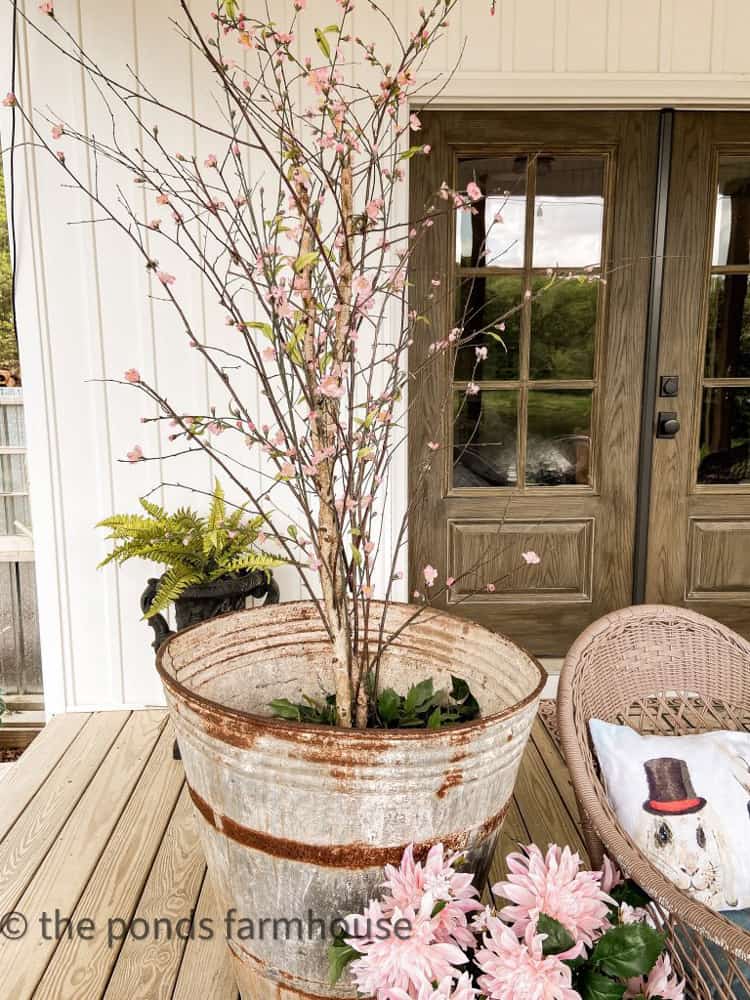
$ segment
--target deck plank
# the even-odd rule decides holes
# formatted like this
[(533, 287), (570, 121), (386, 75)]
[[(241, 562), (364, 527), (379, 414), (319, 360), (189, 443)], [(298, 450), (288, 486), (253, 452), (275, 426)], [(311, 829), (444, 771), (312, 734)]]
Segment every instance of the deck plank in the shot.
[[(193, 804), (185, 785), (182, 792), (137, 908), (134, 920), (146, 920), (153, 928), (156, 918), (165, 918), (170, 921), (171, 935), (150, 935), (141, 941), (129, 936), (121, 950), (105, 995), (106, 1000), (170, 1000), (182, 959), (192, 916), (197, 907), (206, 867), (198, 836)], [(200, 924), (194, 924), (195, 934), (200, 933)]]
[(125, 712), (99, 713), (88, 721), (55, 768), (53, 779), (45, 787), (44, 794), (35, 796), (14, 825), (0, 847), (0, 914), (12, 911), (103, 761), (131, 713)]
[(24, 1000), (32, 995), (57, 945), (53, 935), (43, 936), (40, 922), (42, 914), (53, 915), (58, 912), (64, 917), (71, 915), (114, 829), (120, 815), (138, 782), (166, 721), (165, 711), (136, 711), (128, 720), (58, 836), (16, 907), (29, 921), (30, 931), (20, 940), (0, 940), (0, 968), (5, 969), (3, 988), (16, 1000)]
[(532, 739), (550, 773), (558, 793), (563, 800), (572, 819), (576, 826), (580, 826), (580, 820), (578, 807), (573, 786), (566, 763), (557, 745), (540, 718), (537, 719), (532, 730)]
[(566, 844), (579, 853), (583, 859), (588, 857), (578, 828), (571, 818), (563, 800), (535, 744), (530, 740), (520, 767), (515, 794), (521, 814), (532, 840), (544, 851), (549, 843)]
[(3, 786), (3, 807), (0, 816), (0, 840), (1, 842), (37, 792), (44, 784), (70, 745), (90, 718), (90, 713), (72, 713), (54, 716), (13, 767), (13, 780)]
[[(231, 970), (226, 941), (220, 933), (215, 933), (209, 941), (191, 940), (187, 944), (178, 976), (172, 1000), (195, 1000), (199, 998), (214, 1000), (238, 1000), (238, 991)], [(223, 919), (208, 875), (203, 883), (195, 919), (197, 926), (205, 918), (213, 928), (221, 928)]]
[(74, 911), (73, 920), (91, 919), (95, 930), (90, 940), (61, 940), (34, 995), (37, 1000), (59, 1000), (64, 997), (79, 1000), (99, 1000), (105, 990), (119, 952), (119, 944), (109, 945), (107, 938), (109, 920), (122, 920), (127, 925), (136, 909), (154, 860), (178, 799), (184, 780), (182, 764), (172, 759), (173, 729), (166, 725), (135, 789), (126, 806)]

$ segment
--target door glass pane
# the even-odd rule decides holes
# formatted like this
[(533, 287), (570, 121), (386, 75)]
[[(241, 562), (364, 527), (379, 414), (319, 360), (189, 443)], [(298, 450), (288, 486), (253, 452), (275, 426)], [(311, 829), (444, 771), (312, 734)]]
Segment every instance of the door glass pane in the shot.
[(544, 390), (528, 392), (528, 432), (526, 478), (527, 484), (538, 486), (589, 484), (592, 394), (590, 390)]
[(704, 388), (700, 434), (700, 457), (697, 482), (708, 484), (750, 484), (750, 388)]
[[(521, 278), (491, 275), (461, 280), (459, 285), (456, 322), (464, 331), (465, 346), (458, 348), (454, 378), (463, 381), (485, 379), (500, 380), (517, 379), (519, 374), (519, 346), (523, 284)], [(476, 348), (487, 348), (487, 359), (478, 360)]]
[(28, 528), (31, 522), (28, 496), (9, 497), (0, 495), (0, 535), (19, 535), (18, 523)]
[(596, 324), (599, 282), (583, 277), (570, 280), (559, 280), (551, 284), (548, 278), (533, 280), (532, 287), (530, 369), (529, 376), (533, 379), (584, 379), (593, 377), (594, 343)]
[(526, 201), (526, 179), (527, 157), (521, 155), (515, 156), (459, 159), (458, 190), (464, 193), (470, 183), (477, 184), (484, 197), (474, 203), (473, 210), (459, 210), (456, 220), (456, 264), (466, 267), (485, 266), (519, 268), (523, 266), (524, 256)]
[(600, 265), (601, 260), (604, 207), (604, 160), (600, 157), (591, 157), (551, 155), (537, 157), (537, 169), (533, 255), (533, 266), (537, 268), (557, 267), (564, 268), (576, 268)]
[(713, 266), (736, 265), (748, 265), (750, 261), (750, 159), (742, 156), (722, 156), (720, 160), (714, 235), (713, 256)]
[(738, 275), (715, 275), (711, 278), (709, 300), (708, 332), (705, 365), (705, 376), (714, 378), (750, 377), (750, 300), (748, 296), (748, 275)]
[(473, 487), (482, 486), (499, 487), (516, 485), (517, 480), (517, 425), (518, 395), (517, 391), (495, 390), (483, 391), (474, 395), (467, 395), (464, 389), (454, 392), (454, 434), (453, 487)]
[(14, 447), (25, 448), (25, 433), (22, 409), (21, 405), (3, 405), (0, 401), (0, 447)]

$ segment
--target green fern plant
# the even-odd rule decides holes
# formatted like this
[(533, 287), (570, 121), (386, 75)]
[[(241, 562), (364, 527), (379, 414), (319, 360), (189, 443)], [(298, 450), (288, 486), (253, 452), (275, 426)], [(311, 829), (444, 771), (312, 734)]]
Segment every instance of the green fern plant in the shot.
[(146, 617), (150, 617), (164, 610), (190, 586), (209, 583), (227, 577), (239, 576), (249, 571), (268, 572), (285, 561), (257, 549), (257, 538), (264, 522), (264, 517), (247, 518), (245, 506), (235, 508), (228, 512), (222, 487), (216, 480), (209, 512), (205, 517), (189, 507), (182, 507), (171, 513), (145, 498), (139, 499), (145, 514), (114, 515), (102, 521), (96, 526), (109, 529), (108, 540), (115, 542), (113, 549), (100, 564), (100, 568), (112, 562), (120, 565), (131, 559), (144, 559), (167, 566)]

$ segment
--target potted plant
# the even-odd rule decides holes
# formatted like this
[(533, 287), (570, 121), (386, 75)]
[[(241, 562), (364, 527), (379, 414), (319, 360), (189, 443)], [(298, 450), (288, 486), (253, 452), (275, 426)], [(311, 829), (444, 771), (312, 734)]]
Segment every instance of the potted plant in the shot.
[[(333, 917), (365, 905), (385, 863), (397, 864), (407, 843), (422, 857), (438, 841), (465, 852), (480, 879), (489, 866), (546, 676), (535, 659), (506, 638), (433, 606), (454, 586), (441, 552), (418, 571), (411, 605), (396, 602), (411, 508), (389, 540), (384, 518), (395, 457), (405, 442), (405, 425), (421, 392), (429, 392), (428, 365), (451, 363), (459, 345), (480, 363), (488, 356), (482, 329), (444, 331), (430, 322), (443, 279), (428, 275), (430, 292), (417, 301), (408, 277), (426, 240), (449, 239), (455, 213), (483, 211), (483, 194), (475, 181), (458, 191), (448, 177), (427, 205), (412, 207), (410, 222), (401, 211), (401, 193), (410, 161), (431, 154), (420, 138), (418, 73), (461, 0), (434, 0), (420, 10), (407, 39), (375, 1), (368, 8), (394, 36), (394, 60), (351, 31), (352, 0), (340, 0), (336, 23), (316, 24), (305, 0), (294, 0), (289, 24), (224, 0), (206, 24), (181, 0), (177, 28), (212, 73), (221, 111), (203, 121), (189, 110), (164, 106), (145, 85), (114, 80), (65, 31), (58, 45), (88, 74), (112, 116), (113, 137), (95, 137), (53, 118), (44, 128), (10, 95), (7, 99), (75, 187), (92, 197), (96, 225), (106, 218), (140, 254), (151, 279), (155, 308), (173, 309), (190, 348), (207, 364), (216, 398), (206, 410), (167, 395), (134, 367), (119, 380), (140, 392), (148, 420), (166, 426), (175, 454), (202, 453), (247, 502), (288, 563), (297, 566), (308, 600), (222, 616), (179, 632), (161, 647), (158, 660), (214, 885), (228, 916), (227, 940), (244, 1000), (354, 995), (354, 983), (328, 984), (326, 953)], [(191, 316), (185, 292), (188, 264), (221, 307), (221, 333)], [(444, 399), (442, 426), (415, 429), (423, 442), (424, 470), (450, 447), (451, 398)], [(157, 119), (173, 117), (191, 123), (197, 148), (173, 151)], [(495, 568), (489, 553), (467, 571), (490, 591), (520, 567)], [(75, 168), (66, 146), (81, 142), (99, 166), (92, 174)], [(135, 150), (117, 132), (122, 115), (142, 127)], [(405, 365), (410, 346), (430, 340), (413, 378)], [(136, 444), (126, 457), (129, 462), (167, 461)], [(247, 377), (261, 390), (262, 415), (251, 405)], [(465, 395), (476, 398), (480, 386), (471, 378)], [(487, 340), (505, 349), (494, 327)], [(228, 918), (254, 919), (250, 929)]]
[(190, 507), (182, 507), (171, 514), (145, 497), (140, 499), (144, 514), (113, 515), (97, 525), (109, 529), (108, 540), (115, 542), (112, 550), (100, 564), (100, 568), (112, 562), (120, 565), (132, 559), (140, 559), (165, 565), (167, 569), (161, 577), (149, 579), (141, 599), (141, 608), (155, 635), (153, 646), (156, 651), (172, 633), (162, 613), (174, 602), (177, 630), (226, 612), (245, 608), (247, 596), (266, 597), (266, 604), (278, 603), (279, 592), (270, 570), (284, 561), (256, 548), (264, 521), (262, 517), (246, 518), (246, 503), (228, 512), (223, 489), (216, 479), (208, 515), (204, 516)]

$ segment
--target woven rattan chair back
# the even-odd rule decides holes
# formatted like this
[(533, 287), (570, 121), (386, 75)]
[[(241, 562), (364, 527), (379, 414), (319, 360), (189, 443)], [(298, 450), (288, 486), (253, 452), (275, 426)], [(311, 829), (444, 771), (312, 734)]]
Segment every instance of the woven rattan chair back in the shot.
[[(750, 731), (750, 644), (731, 630), (706, 617), (675, 607), (646, 605), (615, 612), (594, 623), (577, 639), (566, 658), (559, 683), (558, 714), (562, 743), (580, 809), (585, 840), (593, 863), (598, 865), (605, 852), (653, 898), (655, 917), (664, 924), (674, 965), (688, 981), (688, 996), (697, 1000), (750, 1000), (750, 933), (687, 896), (657, 870), (622, 829), (608, 801), (591, 744), (588, 723), (593, 718), (629, 726), (643, 734), (680, 735), (725, 729)], [(750, 823), (748, 819), (748, 847), (750, 851)]]

